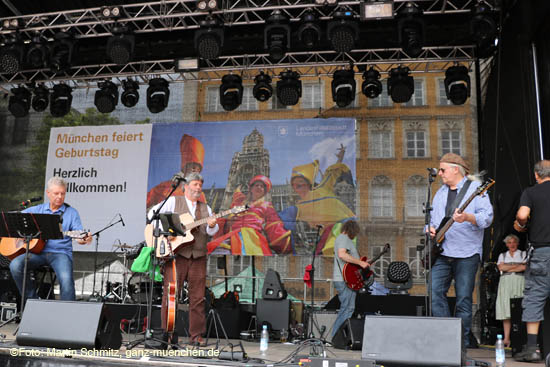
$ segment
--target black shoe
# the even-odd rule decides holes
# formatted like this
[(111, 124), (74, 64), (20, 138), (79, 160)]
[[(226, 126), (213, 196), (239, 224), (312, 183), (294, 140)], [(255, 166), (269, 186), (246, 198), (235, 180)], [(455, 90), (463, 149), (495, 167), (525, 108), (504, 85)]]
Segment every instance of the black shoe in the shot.
[(536, 346), (524, 346), (521, 352), (517, 353), (514, 357), (515, 361), (532, 362), (538, 362), (542, 361), (542, 359), (540, 351)]

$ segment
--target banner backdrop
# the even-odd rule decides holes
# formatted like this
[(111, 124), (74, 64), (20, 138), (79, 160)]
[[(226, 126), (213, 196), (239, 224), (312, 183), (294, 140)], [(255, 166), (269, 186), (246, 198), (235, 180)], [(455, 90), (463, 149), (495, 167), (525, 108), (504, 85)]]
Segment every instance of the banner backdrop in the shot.
[[(53, 176), (60, 176), (68, 183), (66, 201), (79, 211), (83, 225), (93, 233), (118, 220), (120, 213), (126, 226), (119, 223), (101, 233), (99, 239), (99, 251), (113, 251), (113, 244), (119, 241), (133, 245), (143, 240), (143, 231), (145, 216), (145, 201), (147, 184), (146, 180), (149, 162), (149, 153), (152, 125), (117, 125), (115, 126), (95, 126), (55, 128), (51, 129), (46, 172), (46, 181)], [(95, 237), (93, 243), (85, 246), (73, 244), (74, 250), (91, 251), (95, 249)]]
[[(205, 180), (202, 200), (208, 203), (215, 212), (242, 205), (248, 205), (248, 211), (225, 217), (219, 221), (221, 229), (208, 245), (209, 253), (241, 255), (310, 254), (314, 247), (319, 254), (332, 256), (334, 239), (345, 221), (356, 216), (356, 147), (354, 119), (310, 119), (304, 120), (242, 121), (103, 126), (51, 129), (46, 179), (52, 176), (62, 176), (68, 183), (67, 201), (79, 211), (84, 225), (94, 232), (117, 220), (120, 212), (127, 226), (122, 227), (120, 223), (101, 233), (99, 251), (112, 251), (117, 240), (133, 245), (142, 241), (146, 210), (161, 201), (171, 189), (171, 177), (178, 172), (200, 171)], [(93, 250), (93, 246), (74, 245), (74, 250)], [(174, 195), (183, 196), (183, 185)]]

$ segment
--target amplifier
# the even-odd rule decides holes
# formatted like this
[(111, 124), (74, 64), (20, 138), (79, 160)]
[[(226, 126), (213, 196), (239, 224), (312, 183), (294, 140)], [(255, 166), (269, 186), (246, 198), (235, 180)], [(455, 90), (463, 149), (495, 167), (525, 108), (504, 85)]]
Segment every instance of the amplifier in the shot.
[[(337, 317), (338, 312), (334, 311), (313, 311), (313, 337), (321, 339), (330, 339), (332, 331), (332, 327)], [(308, 327), (308, 332), (312, 328)]]

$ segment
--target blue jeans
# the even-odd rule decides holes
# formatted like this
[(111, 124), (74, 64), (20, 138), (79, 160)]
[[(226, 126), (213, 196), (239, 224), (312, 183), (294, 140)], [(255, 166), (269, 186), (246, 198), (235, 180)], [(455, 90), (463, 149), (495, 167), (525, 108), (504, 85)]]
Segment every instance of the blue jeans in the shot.
[(343, 281), (337, 281), (333, 283), (335, 289), (338, 293), (338, 297), (340, 301), (340, 308), (336, 319), (333, 325), (331, 335), (332, 339), (336, 333), (343, 323), (352, 316), (354, 311), (355, 307), (356, 292), (348, 288)]
[(436, 317), (450, 317), (451, 315), (447, 299), (447, 293), (450, 287), (452, 278), (455, 282), (456, 306), (454, 316), (462, 319), (463, 329), (463, 341), (467, 347), (471, 328), (472, 318), (472, 298), (475, 282), (475, 278), (480, 260), (479, 254), (475, 254), (467, 258), (454, 258), (443, 256), (438, 257), (432, 268), (431, 277), (432, 314)]
[[(66, 254), (60, 253), (43, 252), (39, 254), (29, 253), (28, 260), (28, 271), (34, 269), (47, 265), (51, 266), (55, 272), (58, 281), (60, 285), (60, 295), (62, 300), (75, 301), (75, 292), (73, 274), (73, 259)], [(22, 291), (25, 259), (25, 254), (22, 254), (11, 261), (10, 266), (10, 270), (21, 295)], [(27, 276), (25, 295), (26, 299), (33, 298), (37, 298), (36, 286), (32, 280)]]

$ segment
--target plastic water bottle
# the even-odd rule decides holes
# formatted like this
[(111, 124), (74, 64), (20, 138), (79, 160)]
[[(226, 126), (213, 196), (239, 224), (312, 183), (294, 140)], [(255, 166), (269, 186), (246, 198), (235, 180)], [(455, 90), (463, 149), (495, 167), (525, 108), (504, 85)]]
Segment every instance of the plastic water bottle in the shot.
[(501, 367), (505, 366), (505, 353), (503, 340), (501, 334), (497, 334), (497, 341), (495, 345), (495, 355), (496, 365), (497, 367)]
[(260, 354), (263, 356), (265, 356), (268, 349), (269, 334), (268, 332), (267, 325), (263, 325), (260, 342)]

